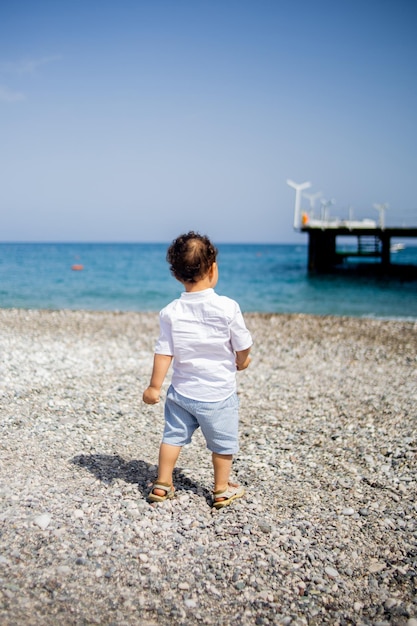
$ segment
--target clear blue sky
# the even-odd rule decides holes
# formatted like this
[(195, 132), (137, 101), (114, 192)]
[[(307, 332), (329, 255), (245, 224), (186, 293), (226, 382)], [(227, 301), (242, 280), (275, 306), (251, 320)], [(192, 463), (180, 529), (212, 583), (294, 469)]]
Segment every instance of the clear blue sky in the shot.
[(410, 0), (117, 0), (2, 0), (0, 7), (0, 241), (168, 241), (184, 230), (199, 230), (219, 242), (296, 242), (304, 239), (292, 229), (294, 193), (285, 180), (312, 181), (311, 192), (322, 191), (325, 198), (335, 198), (335, 214), (346, 213), (351, 204), (357, 216), (377, 217), (372, 203), (390, 203), (389, 220), (396, 223), (405, 211), (417, 213), (417, 3)]

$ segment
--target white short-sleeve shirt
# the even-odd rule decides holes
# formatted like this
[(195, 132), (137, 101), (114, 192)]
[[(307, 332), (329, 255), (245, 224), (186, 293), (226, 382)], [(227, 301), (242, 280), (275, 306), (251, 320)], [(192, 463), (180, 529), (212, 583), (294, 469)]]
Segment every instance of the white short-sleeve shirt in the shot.
[(235, 352), (247, 349), (252, 345), (252, 339), (243, 319), (238, 303), (228, 297), (219, 295), (210, 287), (202, 291), (182, 293), (180, 298), (173, 301), (160, 312), (160, 334), (154, 353), (173, 356), (173, 366), (172, 385), (179, 394), (192, 399), (209, 402), (219, 401), (228, 398), (236, 389), (236, 373)]

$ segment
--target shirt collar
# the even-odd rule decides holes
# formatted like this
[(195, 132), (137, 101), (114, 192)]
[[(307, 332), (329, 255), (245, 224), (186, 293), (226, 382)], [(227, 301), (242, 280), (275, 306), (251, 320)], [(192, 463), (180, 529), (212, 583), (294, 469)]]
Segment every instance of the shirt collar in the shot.
[(182, 292), (181, 295), (181, 299), (186, 300), (195, 301), (202, 300), (214, 293), (214, 289), (212, 288), (208, 288), (203, 290), (194, 292)]

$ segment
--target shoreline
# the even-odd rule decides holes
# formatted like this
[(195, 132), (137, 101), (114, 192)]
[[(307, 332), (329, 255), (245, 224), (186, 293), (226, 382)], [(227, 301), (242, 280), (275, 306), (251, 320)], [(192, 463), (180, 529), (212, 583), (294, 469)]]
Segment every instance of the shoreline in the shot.
[(175, 476), (176, 499), (151, 506), (146, 499), (149, 483), (155, 478), (158, 449), (163, 423), (163, 403), (153, 407), (142, 404), (141, 395), (151, 373), (153, 348), (158, 332), (158, 313), (142, 312), (0, 309), (0, 420), (2, 431), (0, 442), (0, 618), (3, 625), (145, 624), (149, 626), (177, 623), (314, 625), (344, 623), (416, 626), (417, 534), (417, 437), (416, 433), (417, 379), (417, 322), (309, 314), (243, 313), (255, 341), (250, 368), (237, 374), (240, 403), (240, 450), (234, 461), (234, 477), (246, 487), (246, 497), (217, 512), (209, 506), (212, 483), (210, 456), (199, 433), (182, 452)]
[[(417, 316), (379, 316), (372, 314), (355, 315), (349, 314), (325, 313), (321, 313), (274, 311), (255, 311), (242, 309), (243, 316), (254, 317), (258, 316), (263, 317), (277, 316), (280, 317), (295, 317), (328, 318), (362, 320), (368, 320), (382, 322), (401, 322), (417, 324)], [(158, 316), (159, 309), (152, 310), (130, 309), (107, 309), (71, 308), (53, 308), (23, 307), (14, 306), (4, 307), (0, 307), (0, 312), (31, 313), (51, 314), (54, 313), (112, 315), (110, 314), (121, 315), (141, 315)]]

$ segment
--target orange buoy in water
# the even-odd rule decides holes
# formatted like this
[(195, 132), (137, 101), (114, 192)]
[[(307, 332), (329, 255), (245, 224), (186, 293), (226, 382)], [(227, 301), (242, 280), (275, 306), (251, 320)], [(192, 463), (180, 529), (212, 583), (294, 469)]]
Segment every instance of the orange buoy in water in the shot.
[(72, 265), (71, 269), (75, 271), (80, 271), (84, 269), (84, 266), (80, 264), (74, 264), (76, 265)]

